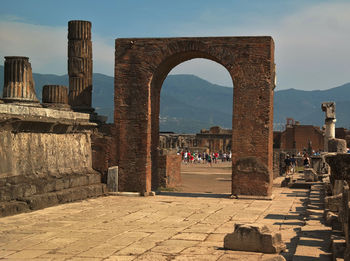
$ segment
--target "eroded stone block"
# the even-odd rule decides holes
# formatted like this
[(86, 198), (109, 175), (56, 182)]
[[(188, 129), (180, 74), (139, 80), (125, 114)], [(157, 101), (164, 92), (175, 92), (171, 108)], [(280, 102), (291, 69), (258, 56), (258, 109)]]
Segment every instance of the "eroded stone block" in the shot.
[(270, 196), (272, 192), (272, 181), (273, 177), (272, 173), (266, 165), (260, 160), (256, 157), (243, 157), (236, 161), (236, 162), (233, 166), (232, 189), (232, 194), (238, 196), (243, 195), (266, 196)]
[(318, 176), (314, 169), (312, 168), (305, 168), (303, 173), (304, 175), (305, 181), (309, 182), (313, 182), (318, 180)]
[(343, 153), (347, 153), (347, 145), (346, 140), (342, 139), (333, 138), (328, 140), (328, 151), (331, 152)]
[(260, 252), (265, 253), (278, 253), (282, 251), (286, 248), (286, 245), (283, 243), (282, 238), (280, 233), (272, 232), (266, 225), (262, 224), (235, 224), (235, 228), (234, 232), (226, 235), (224, 239), (224, 248), (226, 249), (242, 251)]
[(339, 212), (341, 203), (342, 201), (342, 195), (340, 194), (337, 195), (325, 197), (325, 208), (331, 210), (329, 211)]
[(118, 192), (118, 166), (114, 166), (109, 168), (108, 167), (107, 183), (107, 187), (109, 192)]

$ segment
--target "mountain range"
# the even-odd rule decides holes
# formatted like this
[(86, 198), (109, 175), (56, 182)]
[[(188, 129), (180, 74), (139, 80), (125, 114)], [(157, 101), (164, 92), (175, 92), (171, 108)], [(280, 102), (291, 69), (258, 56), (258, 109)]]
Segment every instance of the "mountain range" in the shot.
[[(197, 133), (201, 129), (210, 127), (216, 125), (226, 128), (231, 128), (232, 116), (232, 105), (233, 89), (228, 87), (213, 84), (194, 75), (168, 75), (163, 84), (161, 94), (160, 127), (160, 131), (172, 131), (176, 133)], [(350, 128), (350, 117), (348, 113), (350, 110), (350, 82), (344, 85), (326, 90), (322, 90), (307, 91), (292, 89), (275, 91), (274, 96), (274, 129), (281, 130), (285, 124), (287, 117), (291, 117), (303, 124), (321, 126), (324, 124), (324, 114), (321, 110), (321, 103), (325, 101), (336, 101), (336, 107), (337, 127)], [(100, 73), (93, 73), (93, 106), (99, 114), (108, 116), (109, 122), (113, 122), (113, 112), (114, 78)], [(43, 85), (48, 84), (56, 84), (68, 86), (68, 75), (64, 75), (60, 76), (51, 74), (43, 74), (33, 73), (36, 91), (38, 98), (41, 99), (41, 90)], [(0, 65), (0, 93), (2, 93), (4, 78), (4, 67)]]

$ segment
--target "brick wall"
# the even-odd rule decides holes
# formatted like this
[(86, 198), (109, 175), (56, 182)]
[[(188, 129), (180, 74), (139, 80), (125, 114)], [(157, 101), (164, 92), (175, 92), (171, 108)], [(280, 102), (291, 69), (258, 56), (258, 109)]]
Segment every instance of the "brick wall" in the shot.
[(181, 185), (181, 156), (179, 155), (160, 155), (158, 161), (158, 167), (160, 182), (159, 181), (160, 186), (165, 188), (174, 187)]
[(294, 126), (287, 127), (285, 131), (281, 135), (281, 142), (280, 149), (289, 151), (293, 150), (302, 152), (303, 150), (308, 148), (309, 141), (311, 141), (312, 149), (316, 151), (323, 151), (324, 147), (324, 137), (322, 131), (317, 126), (307, 125), (292, 125)]
[(117, 166), (116, 160), (117, 156), (116, 155), (115, 142), (113, 134), (114, 132), (114, 124), (105, 124), (98, 127), (100, 128), (91, 135), (92, 159), (92, 165), (93, 169), (101, 173), (102, 181), (103, 183), (107, 183), (107, 178), (108, 168), (112, 166)]

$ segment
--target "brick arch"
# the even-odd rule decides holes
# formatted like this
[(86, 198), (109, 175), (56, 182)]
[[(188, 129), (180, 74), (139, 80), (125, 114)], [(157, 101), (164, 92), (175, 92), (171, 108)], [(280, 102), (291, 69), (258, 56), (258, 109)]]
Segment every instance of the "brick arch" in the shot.
[(156, 173), (157, 165), (157, 151), (159, 124), (159, 100), (162, 83), (172, 68), (185, 61), (195, 58), (205, 58), (217, 62), (225, 67), (231, 75), (234, 85), (234, 94), (233, 109), (235, 113), (233, 117), (233, 131), (232, 136), (233, 164), (232, 193), (239, 195), (250, 195), (267, 196), (271, 195), (272, 181), (272, 116), (274, 77), (274, 45), (271, 37), (205, 37), (203, 38), (187, 38), (117, 39), (115, 57), (115, 114), (117, 161), (119, 168), (119, 189), (125, 191), (132, 191), (147, 192), (157, 186), (157, 177), (151, 173)]

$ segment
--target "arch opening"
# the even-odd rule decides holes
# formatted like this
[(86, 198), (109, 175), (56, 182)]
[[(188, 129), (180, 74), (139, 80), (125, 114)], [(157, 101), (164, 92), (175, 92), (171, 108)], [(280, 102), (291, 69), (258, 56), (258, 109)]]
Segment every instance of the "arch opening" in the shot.
[[(233, 99), (233, 83), (232, 78), (228, 70), (214, 58), (201, 52), (178, 54), (163, 63), (164, 68), (159, 68), (153, 76), (153, 80), (151, 84), (151, 89), (156, 91), (152, 105), (152, 137), (151, 141), (152, 165), (152, 190), (172, 188), (186, 192), (225, 194), (229, 194), (231, 190), (232, 163), (231, 162)], [(212, 75), (216, 70), (221, 77), (225, 77), (230, 86), (221, 86), (210, 82), (211, 77), (205, 74), (206, 80), (197, 76), (200, 72), (195, 66), (199, 64), (204, 68), (210, 68)], [(180, 71), (188, 74), (175, 74)], [(202, 173), (201, 177), (198, 173)]]

